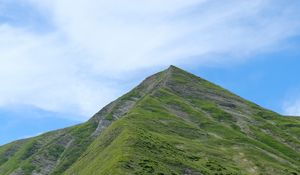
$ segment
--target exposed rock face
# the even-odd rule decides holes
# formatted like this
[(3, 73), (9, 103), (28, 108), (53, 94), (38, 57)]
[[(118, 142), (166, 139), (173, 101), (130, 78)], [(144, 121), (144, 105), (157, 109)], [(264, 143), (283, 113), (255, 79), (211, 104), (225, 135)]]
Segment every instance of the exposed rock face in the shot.
[(285, 117), (254, 104), (218, 86), (175, 67), (172, 66), (166, 70), (149, 77), (131, 91), (107, 105), (97, 113), (88, 121), (79, 125), (47, 133), (40, 136), (11, 143), (0, 147), (0, 175), (90, 175), (133, 174), (148, 175), (152, 174), (165, 175), (202, 175), (219, 174), (242, 175), (264, 174), (268, 175), (300, 174), (300, 119), (293, 117)]
[(135, 105), (135, 104), (147, 94), (152, 91), (155, 87), (159, 85), (161, 80), (159, 78), (160, 75), (155, 75), (150, 77), (145, 80), (137, 87), (127, 94), (121, 97), (115, 101), (106, 106), (101, 110), (93, 116), (91, 120), (94, 121), (98, 122), (98, 126), (96, 130), (93, 134), (95, 136), (99, 135), (102, 131), (112, 123), (112, 121), (116, 120), (126, 115)]
[(162, 86), (165, 86), (166, 81), (168, 80), (168, 76), (170, 76), (171, 72), (171, 71), (176, 68), (172, 66), (170, 68), (163, 72), (158, 73), (147, 78), (139, 85), (131, 91), (113, 102), (106, 106), (101, 110), (93, 116), (91, 120), (98, 122), (98, 126), (96, 130), (96, 131), (92, 134), (96, 136), (98, 135), (115, 120), (116, 120), (126, 115), (135, 105), (138, 101), (142, 99), (145, 95), (150, 94), (157, 89)]

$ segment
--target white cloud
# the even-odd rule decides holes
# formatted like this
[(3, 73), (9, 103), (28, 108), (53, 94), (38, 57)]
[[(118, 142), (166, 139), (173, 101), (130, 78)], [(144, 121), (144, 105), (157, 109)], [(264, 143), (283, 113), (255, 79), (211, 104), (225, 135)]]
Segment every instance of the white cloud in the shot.
[(72, 113), (80, 113), (85, 116), (90, 115), (117, 95), (117, 91), (111, 87), (110, 83), (101, 82), (96, 81), (90, 77), (85, 72), (81, 72), (81, 63), (76, 59), (81, 59), (80, 53), (76, 57), (76, 52), (71, 52), (72, 49), (76, 50), (75, 47), (66, 46), (60, 41), (54, 40), (57, 38), (56, 34), (45, 36), (37, 36), (21, 30), (17, 30), (3, 24), (0, 28), (0, 78), (1, 82), (0, 91), (0, 105), (30, 105), (47, 110)]
[(298, 32), (299, 22), (292, 18), (298, 9), (293, 9), (293, 3), (287, 2), (283, 5), (278, 1), (259, 0), (247, 1), (237, 1), (233, 0), (219, 1), (211, 0), (163, 1), (114, 0), (110, 1), (88, 0), (56, 0), (32, 1), (51, 13), (57, 28), (73, 43), (77, 43), (89, 55), (86, 61), (97, 72), (102, 71), (120, 71), (133, 70), (139, 68), (147, 68), (159, 65), (167, 65), (173, 62), (185, 61), (189, 57), (199, 56), (197, 62), (207, 62), (211, 60), (203, 60), (200, 55), (226, 53), (236, 55), (240, 57), (263, 50)]
[(43, 109), (62, 112), (80, 112), (87, 117), (121, 93), (120, 87), (125, 88), (122, 79), (129, 76), (134, 77), (137, 71), (179, 63), (202, 64), (228, 61), (218, 57), (214, 60), (206, 55), (223, 54), (231, 55), (232, 61), (238, 61), (250, 55), (269, 50), (276, 49), (276, 45), (285, 39), (297, 34), (300, 28), (299, 15), (297, 7), (298, 3), (294, 1), (280, 1), (260, 0), (246, 1), (228, 0), (224, 1), (208, 0), (166, 0), (162, 1), (116, 0), (109, 1), (95, 0), (42, 0), (18, 0), (24, 3), (29, 3), (50, 21), (55, 29), (44, 33), (39, 33), (28, 29), (27, 27), (15, 26), (8, 24), (0, 24), (0, 78), (2, 86), (0, 88), (0, 105), (19, 104), (33, 105)]
[(288, 106), (286, 106), (285, 111), (284, 111), (286, 115), (295, 116), (300, 116), (300, 100), (297, 101), (293, 103)]
[(283, 105), (283, 112), (285, 115), (296, 116), (300, 116), (300, 96), (297, 96), (293, 95), (295, 96), (286, 99)]

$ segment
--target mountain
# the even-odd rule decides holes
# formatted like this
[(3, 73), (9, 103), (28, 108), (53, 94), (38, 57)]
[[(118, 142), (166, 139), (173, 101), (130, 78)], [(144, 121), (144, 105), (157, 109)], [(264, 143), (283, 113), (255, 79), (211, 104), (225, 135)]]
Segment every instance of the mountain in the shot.
[(16, 141), (0, 147), (0, 175), (7, 175), (127, 175), (256, 175), (300, 175), (300, 118), (283, 116), (252, 103), (218, 86), (178, 68), (171, 66), (166, 70), (146, 78), (141, 84), (128, 93), (109, 104), (84, 123), (76, 126), (54, 131), (32, 138)]

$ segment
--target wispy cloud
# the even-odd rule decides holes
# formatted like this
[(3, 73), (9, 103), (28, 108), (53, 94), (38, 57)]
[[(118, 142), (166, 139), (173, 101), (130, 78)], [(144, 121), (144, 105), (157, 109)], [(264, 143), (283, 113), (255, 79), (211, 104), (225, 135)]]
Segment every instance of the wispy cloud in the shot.
[(295, 116), (300, 116), (300, 100), (298, 100), (292, 103), (289, 103), (284, 106), (284, 112), (286, 115)]
[[(248, 1), (228, 0), (224, 1), (208, 0), (168, 0), (162, 1), (114, 0), (110, 1), (94, 0), (43, 0), (15, 0), (13, 1), (29, 4), (30, 8), (34, 8), (50, 25), (52, 30), (39, 31), (37, 25), (46, 25), (34, 18), (25, 25), (14, 25), (19, 21), (23, 21), (20, 16), (14, 19), (13, 23), (8, 20), (0, 22), (0, 78), (2, 86), (0, 88), (0, 105), (19, 104), (33, 105), (43, 109), (62, 112), (79, 112), (88, 116), (122, 92), (118, 84), (123, 83), (124, 75), (134, 77), (136, 72), (153, 68), (161, 67), (171, 64), (213, 64), (228, 61), (219, 56), (212, 60), (212, 55), (230, 55), (231, 61), (240, 61), (260, 52), (271, 51), (279, 47), (281, 42), (290, 37), (299, 34), (300, 25), (298, 8), (300, 3), (295, 1), (282, 1), (258, 0)], [(7, 4), (0, 2), (0, 8), (7, 8)]]
[(0, 28), (0, 51), (1, 55), (0, 74), (1, 83), (0, 90), (0, 105), (29, 105), (51, 111), (79, 113), (89, 115), (97, 109), (109, 101), (113, 97), (117, 95), (115, 89), (110, 87), (113, 82), (108, 82), (98, 81), (91, 75), (80, 69), (84, 67), (80, 62), (80, 54), (76, 55), (76, 47), (72, 48), (71, 45), (62, 45), (65, 43), (58, 40), (59, 37), (55, 34), (39, 36), (29, 33), (25, 31), (16, 29), (3, 24)]
[[(130, 70), (160, 65), (167, 65), (171, 62), (178, 61), (176, 62), (184, 61), (192, 57), (197, 57), (197, 62), (204, 62), (216, 61), (201, 58), (201, 56), (209, 54), (231, 54), (240, 57), (262, 51), (276, 44), (281, 40), (297, 33), (300, 25), (297, 21), (300, 13), (296, 13), (298, 9), (294, 7), (295, 3), (283, 4), (278, 1), (255, 0), (250, 2), (248, 1), (235, 1), (229, 0), (220, 2), (212, 0), (208, 1), (201, 0), (179, 1), (120, 1), (116, 0), (108, 2), (91, 0), (87, 1), (80, 0), (75, 2), (70, 0), (41, 2), (41, 5), (51, 11), (53, 16), (53, 20), (59, 30), (63, 32), (68, 39), (74, 43), (78, 43), (86, 52), (90, 59), (89, 63), (95, 70), (116, 71)], [(117, 60), (118, 64), (114, 64)]]
[[(290, 97), (286, 98), (283, 104), (283, 112), (285, 115), (296, 116), (300, 116), (300, 97), (299, 93), (296, 93), (296, 91), (292, 93), (295, 94), (292, 96), (288, 96)], [(294, 95), (296, 94), (298, 94), (298, 95)]]

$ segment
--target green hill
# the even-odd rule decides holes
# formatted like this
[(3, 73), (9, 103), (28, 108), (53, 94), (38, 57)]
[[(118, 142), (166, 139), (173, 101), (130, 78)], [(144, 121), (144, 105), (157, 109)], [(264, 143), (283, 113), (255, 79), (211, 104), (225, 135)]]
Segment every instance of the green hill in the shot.
[(7, 175), (112, 175), (230, 175), (300, 175), (300, 119), (296, 117), (285, 117), (254, 104), (218, 86), (175, 67), (171, 67), (146, 79), (138, 86), (128, 93), (106, 106), (85, 123), (68, 128), (47, 133), (33, 138), (17, 141), (0, 147), (0, 175)]

